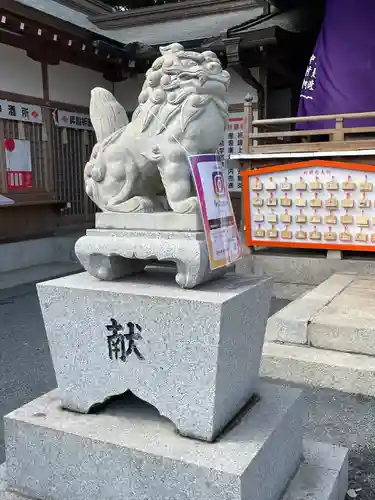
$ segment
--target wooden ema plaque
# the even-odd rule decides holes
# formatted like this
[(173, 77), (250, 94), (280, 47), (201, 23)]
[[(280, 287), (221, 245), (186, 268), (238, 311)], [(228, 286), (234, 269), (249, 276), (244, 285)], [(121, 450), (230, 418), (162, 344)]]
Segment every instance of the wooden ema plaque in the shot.
[(242, 172), (246, 243), (250, 246), (276, 246), (285, 247), (375, 251), (375, 188), (375, 165), (319, 160), (300, 162), (281, 165)]

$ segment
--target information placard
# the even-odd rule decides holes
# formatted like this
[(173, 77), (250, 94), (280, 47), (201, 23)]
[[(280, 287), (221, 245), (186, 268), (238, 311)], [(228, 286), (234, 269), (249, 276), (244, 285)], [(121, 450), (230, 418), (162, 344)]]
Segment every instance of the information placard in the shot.
[(224, 170), (217, 157), (217, 155), (202, 155), (190, 156), (189, 159), (200, 205), (206, 238), (209, 252), (210, 266), (212, 270), (230, 265), (242, 257), (242, 247), (228, 189)]
[(228, 128), (225, 133), (223, 140), (218, 149), (218, 154), (223, 165), (226, 169), (228, 188), (230, 192), (241, 192), (242, 186), (242, 177), (238, 168), (232, 168), (229, 163), (230, 155), (235, 154), (239, 154), (243, 152), (243, 132), (244, 114), (242, 110), (241, 112), (229, 112)]

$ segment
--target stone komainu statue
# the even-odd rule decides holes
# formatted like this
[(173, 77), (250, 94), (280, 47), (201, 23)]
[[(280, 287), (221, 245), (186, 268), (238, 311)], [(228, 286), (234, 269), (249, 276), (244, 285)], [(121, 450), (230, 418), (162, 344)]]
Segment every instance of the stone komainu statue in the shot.
[(99, 88), (94, 88), (91, 95), (90, 116), (98, 140), (84, 171), (86, 194), (103, 210), (122, 213), (163, 211), (162, 200), (166, 198), (169, 208), (178, 213), (191, 213), (199, 210), (191, 179), (187, 155), (215, 153), (222, 139), (227, 125), (228, 115), (226, 96), (230, 80), (229, 72), (223, 70), (220, 62), (214, 52), (197, 53), (184, 50), (182, 45), (176, 43), (160, 49), (161, 55), (147, 72), (143, 88), (139, 96), (139, 105), (129, 123), (124, 109), (107, 90)]

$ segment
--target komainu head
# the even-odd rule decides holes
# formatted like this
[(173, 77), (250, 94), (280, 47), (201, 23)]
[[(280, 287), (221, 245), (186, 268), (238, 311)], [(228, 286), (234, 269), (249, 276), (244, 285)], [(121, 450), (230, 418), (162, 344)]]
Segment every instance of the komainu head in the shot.
[(161, 56), (155, 60), (151, 67), (147, 72), (143, 88), (138, 99), (139, 105), (133, 116), (133, 121), (142, 115), (143, 131), (160, 113), (168, 122), (181, 107), (188, 98), (189, 104), (197, 109), (201, 108), (214, 100), (224, 117), (227, 112), (226, 96), (230, 81), (230, 74), (222, 68), (220, 61), (214, 52), (208, 51), (200, 53), (185, 50), (181, 44), (174, 43), (165, 47), (160, 48)]

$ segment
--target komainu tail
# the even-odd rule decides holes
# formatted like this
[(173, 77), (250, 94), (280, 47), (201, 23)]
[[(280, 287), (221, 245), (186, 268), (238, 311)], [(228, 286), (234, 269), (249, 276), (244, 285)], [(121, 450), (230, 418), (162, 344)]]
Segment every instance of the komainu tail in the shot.
[(120, 103), (116, 99), (111, 92), (99, 87), (95, 87), (91, 92), (90, 107), (90, 118), (96, 134), (97, 142), (100, 143), (116, 131), (126, 126), (129, 122), (126, 111)]

